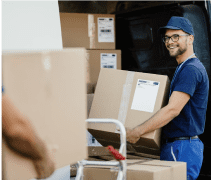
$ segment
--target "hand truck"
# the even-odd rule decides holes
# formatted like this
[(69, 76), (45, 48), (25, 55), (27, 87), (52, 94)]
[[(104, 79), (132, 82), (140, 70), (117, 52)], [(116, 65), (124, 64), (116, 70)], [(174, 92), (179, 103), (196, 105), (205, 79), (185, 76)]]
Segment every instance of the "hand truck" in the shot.
[(127, 169), (126, 158), (127, 150), (126, 145), (126, 131), (124, 126), (120, 121), (112, 119), (90, 119), (92, 118), (88, 119), (87, 118), (86, 122), (91, 123), (113, 123), (119, 128), (120, 132), (120, 143), (121, 143), (119, 151), (125, 158), (125, 160), (115, 161), (111, 162), (97, 161), (93, 161), (83, 160), (78, 162), (77, 172), (75, 180), (83, 180), (83, 172), (84, 166), (94, 165), (97, 166), (113, 166), (118, 167), (118, 173), (117, 180), (126, 180), (126, 173)]

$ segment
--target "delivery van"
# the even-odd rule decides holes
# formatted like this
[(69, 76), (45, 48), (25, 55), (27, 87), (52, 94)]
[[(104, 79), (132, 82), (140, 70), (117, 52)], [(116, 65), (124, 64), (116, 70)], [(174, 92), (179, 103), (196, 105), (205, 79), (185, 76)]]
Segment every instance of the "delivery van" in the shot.
[[(211, 35), (211, 2), (206, 0), (204, 1), (189, 1), (155, 2), (151, 1), (147, 2), (139, 2), (133, 10), (126, 10), (126, 2), (118, 2), (116, 9), (116, 48), (122, 50), (122, 69), (126, 70), (167, 75), (171, 81), (178, 62), (174, 59), (170, 57), (165, 45), (162, 41), (162, 36), (159, 34), (158, 29), (166, 25), (171, 16), (181, 16), (189, 19), (192, 24), (195, 33), (194, 46), (194, 50), (196, 55), (204, 65), (210, 78)], [(209, 95), (206, 124), (204, 133), (200, 137), (204, 144), (204, 159), (200, 175), (198, 179), (211, 179), (211, 170), (210, 166), (211, 158), (210, 151), (211, 153), (211, 143), (208, 137), (211, 137), (211, 124), (208, 113), (211, 109), (211, 98)]]

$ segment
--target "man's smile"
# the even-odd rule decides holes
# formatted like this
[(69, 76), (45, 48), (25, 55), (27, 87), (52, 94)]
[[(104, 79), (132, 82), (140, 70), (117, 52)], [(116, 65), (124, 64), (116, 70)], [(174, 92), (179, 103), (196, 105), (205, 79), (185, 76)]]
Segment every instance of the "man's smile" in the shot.
[(178, 45), (175, 45), (171, 46), (173, 45), (170, 46), (169, 44), (168, 49), (174, 49), (178, 47)]

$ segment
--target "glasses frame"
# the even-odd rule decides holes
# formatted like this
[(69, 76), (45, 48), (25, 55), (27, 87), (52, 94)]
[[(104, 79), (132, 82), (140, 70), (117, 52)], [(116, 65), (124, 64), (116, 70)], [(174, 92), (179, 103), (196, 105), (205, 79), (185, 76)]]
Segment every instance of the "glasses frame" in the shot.
[[(171, 38), (172, 42), (176, 42), (179, 41), (179, 37), (182, 36), (189, 36), (189, 34), (173, 34), (173, 35), (169, 37), (167, 36), (165, 36), (162, 38), (164, 43), (168, 43)], [(178, 35), (178, 40), (174, 41), (172, 37), (176, 35)], [(164, 39), (167, 37), (169, 39)]]

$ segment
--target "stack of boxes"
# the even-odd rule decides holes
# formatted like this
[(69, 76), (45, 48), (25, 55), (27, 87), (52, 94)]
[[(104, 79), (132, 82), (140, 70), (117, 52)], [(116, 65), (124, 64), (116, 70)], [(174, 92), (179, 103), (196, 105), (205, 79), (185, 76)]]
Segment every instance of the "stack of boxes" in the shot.
[[(92, 100), (94, 96), (94, 92), (97, 82), (101, 67), (102, 68), (117, 69), (121, 69), (121, 50), (115, 50), (116, 45), (115, 40), (115, 15), (107, 14), (94, 14), (72, 13), (60, 13), (60, 17), (61, 25), (63, 46), (64, 48), (75, 47), (85, 47), (87, 50), (87, 98), (88, 110), (87, 118), (89, 115), (89, 108), (90, 110)], [(87, 130), (87, 136), (88, 146), (101, 146), (89, 132)]]

